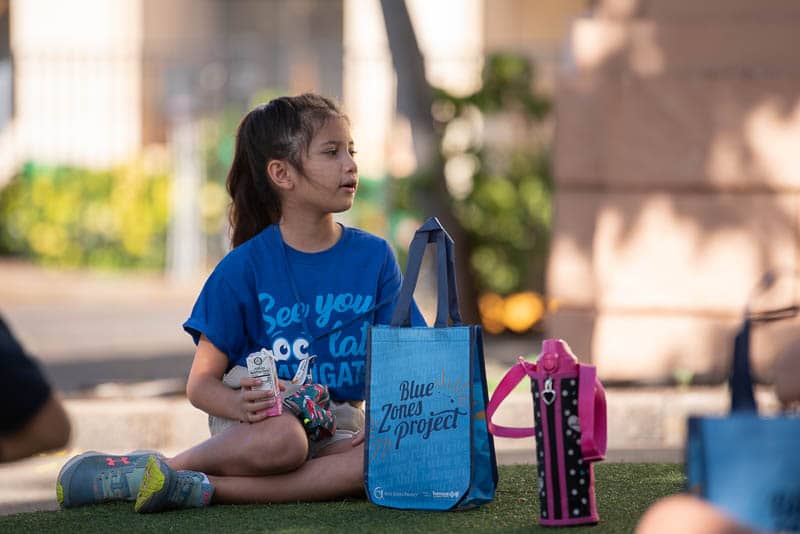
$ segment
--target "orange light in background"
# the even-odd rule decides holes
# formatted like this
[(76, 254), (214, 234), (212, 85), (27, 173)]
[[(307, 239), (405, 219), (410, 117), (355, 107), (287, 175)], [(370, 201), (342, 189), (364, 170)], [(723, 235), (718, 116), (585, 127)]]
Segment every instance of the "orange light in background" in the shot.
[(487, 293), (480, 296), (478, 302), (479, 311), (481, 318), (482, 325), (487, 332), (491, 334), (499, 334), (503, 332), (505, 328), (504, 321), (504, 301), (502, 297), (494, 293)]
[(532, 292), (523, 292), (510, 295), (505, 299), (504, 308), (503, 321), (507, 328), (516, 333), (522, 333), (528, 330), (543, 317), (545, 309), (544, 303), (542, 297), (536, 293)]
[(488, 334), (499, 334), (508, 329), (515, 333), (523, 333), (531, 329), (544, 316), (546, 311), (551, 312), (556, 310), (558, 305), (557, 301), (551, 299), (546, 305), (542, 296), (534, 292), (520, 292), (505, 297), (492, 293), (487, 293), (480, 296), (478, 303), (482, 324)]

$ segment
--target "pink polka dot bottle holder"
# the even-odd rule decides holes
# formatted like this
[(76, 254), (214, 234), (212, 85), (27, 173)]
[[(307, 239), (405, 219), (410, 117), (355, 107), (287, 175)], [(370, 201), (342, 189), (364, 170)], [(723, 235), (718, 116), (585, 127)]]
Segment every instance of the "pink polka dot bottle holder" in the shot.
[[(580, 364), (564, 340), (548, 339), (543, 342), (542, 352), (534, 364), (519, 357), (519, 363), (507, 372), (491, 396), (487, 410), (490, 431), (494, 436), (516, 438), (534, 436), (536, 444), (537, 477), (540, 502), (540, 524), (544, 526), (565, 526), (597, 523), (599, 519), (595, 498), (593, 462), (602, 460), (606, 451), (606, 410), (605, 393), (593, 366)], [(506, 427), (492, 423), (492, 417), (503, 400), (526, 375), (530, 377), (534, 412), (534, 428), (518, 428)]]

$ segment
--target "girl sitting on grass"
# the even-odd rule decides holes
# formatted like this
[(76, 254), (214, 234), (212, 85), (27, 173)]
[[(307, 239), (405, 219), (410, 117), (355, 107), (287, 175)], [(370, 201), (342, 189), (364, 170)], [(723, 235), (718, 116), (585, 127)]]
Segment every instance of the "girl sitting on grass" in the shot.
[[(115, 500), (135, 500), (136, 512), (155, 512), (172, 508), (201, 507), (212, 503), (261, 503), (326, 500), (363, 494), (363, 405), (367, 331), (370, 325), (389, 322), (401, 284), (401, 274), (394, 254), (385, 239), (336, 223), (333, 215), (351, 208), (359, 181), (348, 119), (330, 99), (314, 94), (277, 98), (248, 112), (238, 128), (234, 160), (226, 181), (232, 200), (230, 216), (233, 249), (221, 260), (205, 284), (184, 327), (198, 345), (185, 389), (191, 404), (208, 413), (212, 438), (172, 458), (145, 452), (120, 456), (89, 452), (71, 459), (61, 470), (57, 483), (58, 500), (63, 508)], [(277, 402), (273, 395), (252, 388), (261, 382), (247, 375), (245, 357), (264, 348), (274, 353), (284, 398), (282, 415), (270, 417), (263, 413)], [(316, 383), (301, 385), (310, 371)]]

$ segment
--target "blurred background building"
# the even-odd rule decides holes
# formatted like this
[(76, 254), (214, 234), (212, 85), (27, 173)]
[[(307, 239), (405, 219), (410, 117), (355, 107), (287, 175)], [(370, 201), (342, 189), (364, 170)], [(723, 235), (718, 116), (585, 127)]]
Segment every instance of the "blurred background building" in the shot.
[[(467, 248), (461, 276), (473, 280), (466, 304), (477, 308), (488, 331), (565, 337), (581, 357), (596, 363), (607, 381), (658, 383), (720, 381), (726, 372), (733, 335), (750, 290), (766, 270), (797, 270), (800, 115), (795, 49), (800, 6), (791, 0), (460, 0), (452, 2), (406, 1), (433, 95), (430, 113), (437, 133), (438, 178)], [(7, 183), (0, 205), (0, 250), (54, 266), (163, 269), (177, 279), (205, 271), (227, 249), (224, 180), (237, 121), (250, 106), (280, 94), (315, 90), (339, 99), (351, 118), (363, 183), (351, 221), (406, 245), (421, 215), (404, 199), (420, 170), (413, 121), (397, 112), (397, 75), (380, 0), (8, 0), (0, 2), (0, 187)], [(753, 347), (760, 378), (770, 381), (769, 364), (781, 351), (792, 350), (794, 324), (758, 330)], [(798, 296), (790, 283), (759, 304), (783, 304)]]
[[(591, 354), (602, 375), (620, 380), (661, 382), (671, 375), (678, 380), (721, 381), (728, 372), (733, 340), (752, 290), (764, 273), (771, 270), (784, 274), (775, 289), (753, 300), (755, 309), (790, 305), (797, 300), (798, 215), (800, 184), (800, 153), (793, 149), (800, 141), (800, 80), (794, 51), (800, 42), (795, 26), (800, 18), (800, 4), (790, 1), (601, 0), (595, 3), (591, 16), (575, 22), (569, 40), (574, 70), (559, 79), (557, 98), (557, 136), (554, 144), (555, 204), (554, 234), (549, 266), (549, 294), (562, 302), (560, 311), (548, 319), (549, 333), (568, 339), (579, 354)], [(759, 377), (769, 382), (774, 357), (786, 351), (797, 351), (797, 320), (756, 328), (751, 350)]]

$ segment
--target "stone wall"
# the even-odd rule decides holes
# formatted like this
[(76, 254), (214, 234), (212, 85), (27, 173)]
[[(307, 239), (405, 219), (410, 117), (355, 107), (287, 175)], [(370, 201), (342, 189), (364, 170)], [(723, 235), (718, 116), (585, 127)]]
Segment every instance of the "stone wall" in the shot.
[[(565, 338), (580, 357), (595, 363), (603, 380), (668, 383), (681, 373), (701, 382), (718, 382), (725, 377), (743, 308), (762, 274), (771, 268), (790, 273), (773, 290), (754, 300), (754, 307), (789, 304), (798, 296), (793, 274), (797, 270), (800, 184), (800, 67), (795, 55), (800, 43), (800, 4), (791, 0), (750, 1), (742, 0), (599, 0), (591, 15), (574, 23), (570, 38), (571, 64), (560, 74), (556, 111), (555, 173), (556, 179), (554, 234), (548, 277), (548, 293), (560, 302), (560, 309), (547, 321), (548, 336)], [(800, 338), (796, 320), (759, 327), (754, 333), (752, 353), (758, 378), (769, 383), (772, 360)]]

